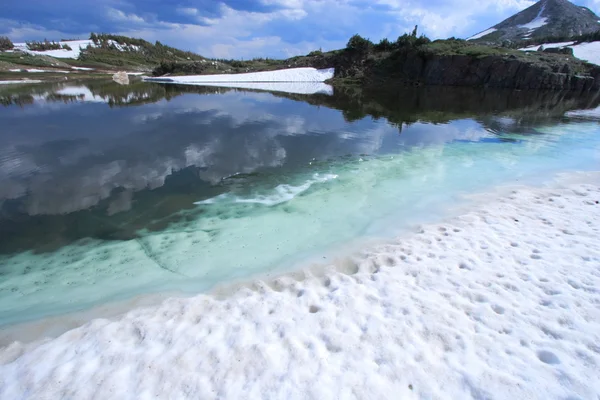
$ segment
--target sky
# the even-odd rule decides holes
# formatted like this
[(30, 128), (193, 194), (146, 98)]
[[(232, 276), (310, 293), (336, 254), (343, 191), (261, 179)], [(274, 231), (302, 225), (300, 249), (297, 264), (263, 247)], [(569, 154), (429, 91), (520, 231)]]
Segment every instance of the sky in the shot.
[[(263, 0), (51, 0), (4, 0), (3, 14), (0, 18), (0, 35), (8, 36), (14, 41), (73, 38), (87, 39), (90, 31), (114, 33), (156, 41), (210, 57), (246, 59), (256, 57), (270, 57), (279, 58), (302, 54), (318, 49), (329, 50), (344, 47), (349, 38), (357, 33), (376, 42), (385, 37), (394, 40), (401, 34), (411, 31), (417, 24), (420, 32), (432, 38), (469, 37), (534, 4), (532, 0)], [(576, 0), (575, 4), (588, 7), (600, 14), (600, 0)]]

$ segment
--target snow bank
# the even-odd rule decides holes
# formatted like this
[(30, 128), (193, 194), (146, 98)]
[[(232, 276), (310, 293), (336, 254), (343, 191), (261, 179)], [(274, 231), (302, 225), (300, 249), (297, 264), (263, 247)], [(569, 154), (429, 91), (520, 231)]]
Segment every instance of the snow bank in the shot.
[(258, 72), (249, 73), (233, 74), (199, 75), (185, 76), (153, 77), (143, 78), (147, 81), (178, 83), (203, 83), (210, 82), (214, 83), (235, 82), (323, 82), (334, 77), (334, 68), (324, 69), (319, 70), (314, 68), (304, 67), (306, 68), (295, 68), (279, 70)]
[[(600, 40), (595, 42), (591, 42), (583, 43), (576, 45), (572, 44), (576, 42), (546, 43), (541, 45), (547, 48), (568, 47), (572, 48), (575, 56), (576, 57), (582, 60), (584, 60), (597, 65), (600, 65)], [(519, 49), (525, 51), (535, 51), (541, 46), (536, 44), (535, 46), (531, 46)]]
[(52, 340), (26, 345), (15, 343), (0, 350), (0, 398), (192, 398), (251, 399), (274, 398), (296, 399), (363, 398), (494, 398), (499, 399), (596, 398), (600, 393), (598, 370), (600, 363), (600, 275), (597, 268), (600, 264), (600, 177), (596, 175), (581, 181), (568, 176), (568, 187), (539, 189), (520, 188), (503, 197), (495, 193), (480, 197), (481, 207), (442, 224), (426, 225), (419, 232), (364, 252), (358, 256), (334, 261), (330, 266), (254, 283), (210, 296), (167, 300), (158, 308), (134, 310), (116, 321), (96, 320)]
[(487, 35), (496, 31), (498, 30), (494, 28), (491, 28), (487, 30), (479, 33), (467, 39), (468, 40), (473, 40), (481, 38)]

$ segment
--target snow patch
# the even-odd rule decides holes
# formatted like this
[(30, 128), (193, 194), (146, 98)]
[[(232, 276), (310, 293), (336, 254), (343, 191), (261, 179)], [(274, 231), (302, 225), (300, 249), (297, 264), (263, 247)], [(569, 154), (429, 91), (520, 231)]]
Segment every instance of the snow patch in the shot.
[[(61, 45), (65, 44), (69, 46), (71, 50), (62, 49), (42, 51), (33, 51), (28, 49), (26, 43), (14, 43), (14, 49), (22, 51), (31, 54), (44, 55), (56, 58), (66, 58), (77, 59), (81, 52), (81, 50), (86, 48), (87, 46), (96, 47), (96, 45), (93, 41), (88, 39), (89, 40), (83, 40), (61, 41), (57, 42)], [(108, 40), (109, 44), (114, 45), (119, 51), (135, 51), (139, 50), (139, 46), (131, 45), (122, 45), (112, 40)]]
[(545, 48), (553, 48), (568, 47), (573, 48), (574, 56), (582, 60), (584, 60), (593, 64), (600, 65), (600, 40), (595, 42), (590, 42), (582, 43), (574, 45), (575, 42), (547, 43), (522, 48), (519, 50), (526, 51), (536, 51), (541, 45)]
[(539, 28), (547, 24), (547, 18), (543, 17), (542, 16), (545, 10), (546, 4), (544, 3), (537, 15), (533, 20), (526, 24), (517, 26), (520, 28), (523, 28), (531, 30), (534, 30)]
[(197, 75), (170, 77), (153, 77), (143, 78), (147, 81), (179, 83), (200, 83), (211, 82), (215, 83), (232, 82), (323, 82), (334, 77), (334, 68), (324, 69), (318, 69), (307, 67), (304, 68), (293, 68), (280, 70), (256, 72), (249, 73), (233, 74)]
[(468, 40), (473, 40), (481, 38), (487, 35), (496, 31), (498, 30), (494, 28), (491, 28), (487, 30), (479, 33), (467, 39)]

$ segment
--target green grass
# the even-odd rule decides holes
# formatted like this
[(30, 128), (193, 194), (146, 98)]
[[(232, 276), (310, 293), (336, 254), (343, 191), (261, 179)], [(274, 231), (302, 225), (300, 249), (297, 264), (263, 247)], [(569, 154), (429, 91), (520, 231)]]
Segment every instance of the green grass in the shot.
[(27, 53), (19, 52), (5, 53), (7, 52), (0, 52), (0, 62), (6, 62), (14, 64), (38, 67), (56, 67), (55, 63), (56, 64), (60, 64), (61, 62), (53, 58), (45, 56), (32, 55)]

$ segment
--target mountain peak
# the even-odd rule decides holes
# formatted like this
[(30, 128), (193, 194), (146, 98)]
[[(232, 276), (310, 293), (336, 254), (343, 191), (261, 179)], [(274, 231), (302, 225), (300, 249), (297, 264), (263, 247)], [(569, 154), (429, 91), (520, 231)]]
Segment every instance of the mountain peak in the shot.
[(541, 0), (531, 6), (488, 29), (475, 35), (468, 39), (491, 44), (497, 44), (506, 41), (515, 41), (557, 36), (568, 37), (600, 31), (600, 18), (588, 8), (575, 5), (567, 0)]

